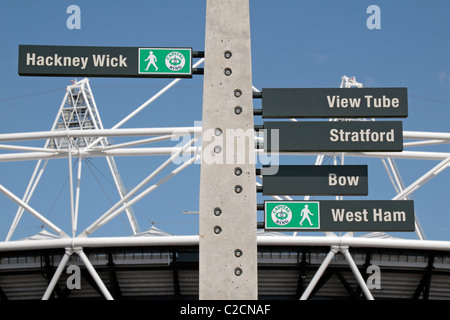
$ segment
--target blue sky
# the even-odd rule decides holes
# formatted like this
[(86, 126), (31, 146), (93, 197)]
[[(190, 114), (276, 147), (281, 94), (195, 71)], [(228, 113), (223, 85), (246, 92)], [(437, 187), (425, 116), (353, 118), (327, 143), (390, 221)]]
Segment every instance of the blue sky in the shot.
[[(450, 122), (450, 21), (448, 17), (450, 2), (442, 0), (431, 1), (380, 1), (346, 0), (342, 1), (250, 0), (253, 84), (257, 88), (290, 87), (339, 87), (342, 75), (353, 76), (366, 87), (408, 87), (409, 117), (403, 120), (404, 130), (415, 131), (449, 132)], [(0, 40), (2, 45), (0, 64), (0, 133), (43, 131), (50, 129), (63, 98), (65, 88), (74, 77), (20, 77), (17, 73), (18, 44), (93, 46), (191, 47), (199, 52), (204, 49), (205, 0), (145, 1), (141, 0), (113, 1), (49, 1), (2, 0), (0, 4)], [(154, 223), (156, 227), (173, 234), (196, 234), (198, 230), (198, 215), (182, 213), (198, 210), (198, 186), (200, 165), (193, 165), (152, 193), (134, 208), (141, 229), (145, 230)], [(123, 127), (128, 128), (190, 126), (201, 119), (202, 93), (202, 76), (196, 75), (191, 79), (185, 79)], [(91, 78), (90, 82), (105, 128), (110, 128), (170, 82), (166, 79), (139, 79)], [(450, 240), (449, 195), (450, 173), (448, 169), (414, 193), (416, 211), (428, 240)], [(70, 212), (68, 207), (67, 160), (51, 161), (30, 205), (69, 232)], [(93, 187), (93, 191), (82, 195), (79, 229), (90, 224), (107, 209), (116, 196), (103, 159), (95, 158), (84, 166), (82, 185)], [(347, 164), (369, 164), (369, 196), (356, 199), (389, 199), (396, 195), (379, 159), (349, 158)], [(116, 158), (125, 185), (130, 189), (167, 158), (155, 157)], [(35, 165), (32, 160), (15, 163), (0, 163), (0, 183), (19, 196), (23, 194)], [(397, 164), (406, 186), (410, 184), (438, 162), (421, 160), (398, 160)], [(16, 205), (0, 194), (0, 239), (4, 239), (16, 210)], [(122, 215), (92, 235), (130, 235), (126, 218)], [(41, 223), (27, 216), (19, 225), (15, 238), (22, 238), (39, 232)], [(81, 30), (71, 30), (66, 27), (67, 7), (74, 4), (81, 8)], [(366, 27), (367, 6), (377, 4), (381, 11), (381, 29), (371, 30)], [(313, 164), (313, 157), (285, 157), (284, 163)], [(416, 149), (448, 152), (448, 145)], [(260, 107), (262, 102), (255, 100), (254, 107)], [(95, 192), (99, 193), (94, 200), (89, 198)], [(401, 234), (413, 239), (415, 234)], [(44, 142), (40, 141), (33, 145), (42, 146)], [(262, 120), (255, 117), (256, 124)]]

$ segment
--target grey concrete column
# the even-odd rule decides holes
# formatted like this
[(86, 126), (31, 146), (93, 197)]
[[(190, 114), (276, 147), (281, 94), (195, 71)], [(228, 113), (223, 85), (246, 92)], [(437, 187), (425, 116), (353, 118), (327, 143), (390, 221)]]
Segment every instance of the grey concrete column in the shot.
[(199, 216), (200, 220), (199, 299), (257, 299), (256, 191), (252, 86), (249, 5), (249, 0), (208, 0), (206, 11), (204, 82), (202, 125), (202, 162), (201, 166)]

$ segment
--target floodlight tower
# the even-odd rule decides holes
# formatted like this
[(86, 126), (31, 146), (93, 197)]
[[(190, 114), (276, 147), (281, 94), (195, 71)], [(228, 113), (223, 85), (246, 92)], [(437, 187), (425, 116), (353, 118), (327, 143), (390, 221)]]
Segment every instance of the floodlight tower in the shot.
[[(52, 131), (71, 130), (81, 130), (98, 129), (102, 128), (102, 124), (89, 85), (87, 78), (80, 81), (72, 80), (72, 85), (67, 87), (67, 91), (53, 126)], [(88, 146), (94, 141), (94, 137), (84, 137), (74, 138), (70, 141), (65, 137), (63, 138), (53, 139), (49, 140), (48, 148), (57, 149), (57, 150), (66, 149), (69, 147), (69, 142), (71, 148), (83, 148)]]
[[(104, 129), (94, 98), (92, 91), (89, 85), (89, 79), (85, 78), (79, 81), (73, 79), (71, 85), (67, 86), (65, 95), (62, 102), (52, 127), (50, 131), (92, 130)], [(61, 137), (47, 140), (44, 147), (48, 149), (53, 149), (64, 152), (68, 152), (70, 158), (73, 150), (78, 150), (89, 149), (98, 146), (104, 147), (109, 144), (106, 137)], [(37, 163), (23, 198), (24, 203), (28, 203), (49, 161), (40, 159)], [(110, 156), (105, 156), (117, 190), (121, 199), (127, 194), (120, 175), (114, 158)], [(131, 206), (126, 209), (127, 216), (134, 234), (140, 233), (140, 231)], [(7, 236), (6, 241), (10, 239), (23, 213), (24, 209), (21, 205), (18, 210), (14, 220)], [(78, 199), (72, 199), (72, 228), (74, 234), (76, 228)], [(78, 173), (80, 176), (81, 170), (81, 158), (78, 164)], [(69, 170), (70, 178), (72, 178), (71, 170)], [(73, 189), (70, 194), (73, 195)]]

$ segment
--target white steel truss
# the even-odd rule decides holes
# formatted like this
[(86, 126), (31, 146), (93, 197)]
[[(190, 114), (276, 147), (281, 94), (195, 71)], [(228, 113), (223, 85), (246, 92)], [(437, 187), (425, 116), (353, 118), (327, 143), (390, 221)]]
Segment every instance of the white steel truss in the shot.
[[(90, 237), (90, 234), (107, 223), (121, 212), (126, 211), (134, 204), (201, 157), (201, 146), (195, 144), (201, 131), (201, 127), (151, 128), (120, 129), (120, 127), (176, 84), (181, 79), (176, 79), (110, 129), (103, 129), (87, 79), (73, 83), (71, 87), (79, 89), (83, 86), (87, 88), (82, 100), (71, 100), (86, 103), (86, 110), (82, 111), (80, 102), (69, 112), (65, 101), (70, 99), (68, 91), (51, 131), (0, 134), (0, 148), (12, 151), (0, 154), (0, 162), (31, 160), (39, 160), (23, 197), (18, 197), (0, 182), (0, 192), (20, 206), (5, 241), (0, 242), (0, 251), (54, 248), (66, 248), (66, 254), (48, 288), (43, 298), (47, 299), (68, 258), (74, 253), (79, 255), (101, 289), (104, 286), (84, 253), (83, 248), (103, 246), (163, 245), (198, 245), (198, 236), (130, 237)], [(88, 157), (103, 157), (111, 159), (118, 156), (150, 156), (153, 155), (167, 155), (168, 159), (146, 177), (129, 192), (119, 191), (120, 200), (113, 205), (88, 227), (77, 233), (79, 184), (71, 184), (70, 203), (72, 232), (64, 231), (28, 204), (31, 197), (50, 159), (65, 158), (69, 161), (68, 169), (71, 177), (79, 180), (82, 167), (79, 160), (76, 172), (72, 170), (72, 160)], [(442, 145), (450, 143), (450, 133), (403, 131), (405, 151), (401, 152), (353, 152), (345, 153), (345, 157), (364, 157), (379, 158), (382, 162), (397, 194), (391, 199), (396, 200), (409, 198), (416, 190), (448, 168), (450, 163), (450, 152), (422, 151), (412, 151), (413, 147)], [(423, 231), (418, 223), (418, 240), (355, 237), (350, 233), (341, 236), (333, 233), (312, 237), (295, 235), (291, 236), (258, 236), (258, 244), (279, 246), (286, 245), (317, 245), (330, 247), (330, 252), (317, 274), (316, 278), (305, 291), (303, 298), (307, 297), (314, 284), (335, 254), (339, 252), (344, 254), (357, 279), (361, 276), (348, 252), (351, 247), (383, 247), (439, 250), (450, 251), (450, 243), (446, 241), (427, 241)], [(11, 237), (24, 210), (29, 212), (46, 226), (58, 234), (58, 238), (35, 241), (12, 241)], [(440, 162), (409, 185), (405, 186), (395, 163), (395, 159), (412, 159), (437, 160)], [(189, 154), (192, 158), (180, 165), (168, 175), (144, 189), (145, 185), (149, 183), (180, 154)], [(192, 136), (183, 146), (133, 148), (139, 145), (165, 140), (186, 135)], [(115, 145), (108, 144), (108, 137), (136, 137), (148, 136), (146, 138)], [(47, 141), (45, 147), (41, 148), (13, 145), (17, 141), (43, 140)], [(322, 152), (301, 155), (316, 155), (316, 165), (322, 164), (325, 156), (335, 159), (341, 154)], [(370, 299), (371, 295), (360, 281), (366, 297)], [(111, 173), (119, 174), (110, 161)], [(107, 299), (111, 298), (107, 290), (101, 290)], [(77, 126), (70, 128), (71, 122), (76, 118)], [(276, 196), (275, 199), (292, 199), (287, 196)], [(256, 149), (257, 156), (264, 152), (260, 149)], [(197, 67), (204, 59), (200, 59), (193, 67)], [(255, 139), (261, 142), (261, 137), (256, 135)], [(117, 180), (117, 186), (120, 191), (120, 183)]]
[[(431, 179), (450, 166), (450, 154), (443, 155), (444, 159), (437, 165), (405, 189), (404, 184), (394, 160), (395, 156), (386, 155), (384, 158), (381, 152), (378, 156), (382, 162), (387, 173), (397, 193), (397, 195), (391, 200), (403, 200), (410, 199), (411, 194), (426, 182)], [(331, 245), (330, 250), (322, 263), (300, 298), (300, 300), (307, 300), (331, 261), (335, 256), (339, 252), (343, 253), (363, 292), (367, 300), (373, 300), (373, 297), (368, 287), (349, 252), (349, 246), (341, 244), (337, 245)], [(324, 161), (324, 157), (328, 156), (334, 160), (334, 165), (338, 164), (338, 157), (340, 165), (344, 165), (344, 158), (347, 153), (333, 154), (328, 155), (325, 153), (317, 155), (315, 165), (322, 165)], [(432, 145), (450, 142), (448, 139), (439, 139), (447, 134), (437, 135), (435, 140), (416, 142), (404, 143), (404, 146)], [(340, 88), (362, 88), (363, 84), (356, 81), (355, 77), (342, 76)], [(415, 232), (420, 240), (425, 240), (425, 234), (415, 214)], [(415, 133), (407, 133), (403, 132), (404, 139), (411, 138), (419, 138), (419, 134)], [(293, 200), (288, 196), (271, 196), (277, 200)], [(349, 238), (353, 238), (354, 232), (348, 232), (338, 239)], [(337, 238), (336, 234), (332, 232), (326, 232), (324, 237), (333, 238)], [(343, 119), (343, 121), (366, 121), (366, 119)], [(336, 200), (342, 200), (342, 196), (336, 196)], [(309, 200), (311, 196), (305, 196), (304, 200)], [(253, 91), (260, 92), (257, 88), (253, 87)], [(338, 119), (330, 119), (330, 121), (342, 121)], [(294, 232), (293, 236), (297, 236), (298, 232)], [(291, 119), (291, 121), (297, 121), (297, 119)]]
[[(52, 138), (48, 138), (42, 151), (53, 151), (66, 154), (69, 162), (70, 207), (71, 211), (72, 233), (75, 237), (77, 226), (79, 198), (79, 182), (75, 191), (73, 182), (72, 157), (78, 155), (78, 159), (77, 182), (81, 180), (82, 158), (82, 151), (91, 145), (106, 146), (109, 144), (106, 137), (98, 138), (88, 132), (92, 130), (102, 130), (103, 126), (88, 79), (86, 78), (79, 81), (73, 80), (71, 85), (67, 86), (65, 95), (50, 132), (66, 133)], [(28, 204), (41, 177), (48, 163), (48, 159), (39, 159), (36, 166), (22, 200), (24, 204)], [(125, 191), (115, 160), (112, 156), (107, 156), (106, 159), (120, 197), (124, 197)], [(6, 242), (10, 240), (23, 214), (25, 206), (20, 204), (13, 223), (6, 238)], [(140, 230), (131, 207), (128, 207), (126, 212), (133, 231), (136, 235)], [(68, 133), (74, 131), (87, 131), (89, 135), (72, 137)]]

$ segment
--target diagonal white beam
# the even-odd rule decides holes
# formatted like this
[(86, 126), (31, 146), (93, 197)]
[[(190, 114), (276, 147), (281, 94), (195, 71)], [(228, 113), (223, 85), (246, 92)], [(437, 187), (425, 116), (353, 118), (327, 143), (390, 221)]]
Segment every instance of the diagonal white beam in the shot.
[[(117, 166), (113, 157), (106, 157), (107, 162), (110, 170), (117, 190), (120, 198), (123, 199), (125, 192), (125, 188), (120, 177)], [(126, 211), (127, 216), (134, 234), (136, 234), (140, 232), (140, 230), (137, 221), (131, 208), (129, 206)]]
[(89, 272), (101, 291), (107, 300), (114, 300), (112, 296), (108, 290), (100, 277), (91, 263), (86, 255), (81, 248), (75, 248), (75, 251), (80, 257), (84, 263)]
[[(36, 165), (22, 200), (27, 204), (31, 198), (38, 183), (46, 167), (48, 160), (45, 161), (41, 168), (42, 160), (39, 160)], [(21, 206), (19, 206), (12, 224), (9, 230), (5, 241), (9, 241), (11, 238), (23, 214), (24, 208)]]
[(442, 161), (437, 165), (430, 170), (421, 177), (411, 184), (406, 188), (396, 195), (392, 200), (398, 200), (403, 199), (413, 192), (418, 188), (447, 168), (450, 162), (450, 156)]
[[(136, 199), (142, 198), (142, 194), (138, 197), (127, 203), (126, 205), (122, 206), (127, 201), (151, 180), (165, 168), (170, 164), (184, 151), (197, 140), (197, 138), (193, 138), (181, 148), (142, 181), (119, 201), (114, 205), (92, 224), (84, 230), (80, 236), (84, 237), (88, 235), (97, 229), (105, 223), (106, 223), (105, 219), (110, 220), (109, 216), (114, 216), (116, 215), (133, 204), (137, 201)], [(121, 205), (123, 208), (119, 209)], [(191, 158), (194, 159), (195, 157)]]
[(169, 140), (178, 136), (179, 135), (172, 134), (170, 135), (162, 135), (164, 136), (150, 138), (139, 140), (128, 142), (117, 144), (105, 146), (100, 149), (103, 151), (115, 149), (119, 149), (125, 147), (135, 146), (143, 144), (147, 144), (155, 142), (166, 141), (164, 140)]
[(68, 237), (60, 228), (55, 225), (26, 203), (15, 195), (2, 185), (0, 183), (0, 192), (4, 193), (4, 194), (34, 216), (46, 225), (63, 237)]
[(422, 140), (422, 141), (404, 142), (403, 144), (404, 148), (409, 147), (424, 146), (441, 144), (448, 143), (448, 141), (444, 140)]
[(331, 261), (339, 250), (337, 247), (331, 247), (330, 251), (329, 252), (322, 263), (305, 290), (300, 298), (300, 300), (307, 300), (315, 287), (325, 271)]
[(361, 274), (348, 249), (348, 247), (344, 247), (346, 248), (341, 248), (341, 253), (342, 251), (346, 259), (349, 264), (351, 269), (355, 276), (363, 292), (367, 299), (368, 300), (374, 300), (374, 299), (368, 287)]
[(48, 300), (56, 285), (68, 261), (73, 252), (71, 249), (66, 249), (65, 253), (60, 262), (48, 286), (42, 298), (42, 300)]
[(104, 225), (112, 219), (130, 206), (134, 204), (139, 201), (157, 188), (161, 185), (193, 163), (201, 156), (198, 155), (193, 157), (188, 161), (184, 163), (175, 169), (168, 175), (156, 183), (151, 186), (134, 198), (116, 210), (112, 212), (108, 215), (98, 220), (84, 231), (79, 237), (85, 237)]
[[(399, 172), (395, 163), (393, 159), (389, 158), (386, 158), (387, 163), (388, 163), (391, 170), (389, 172), (389, 169), (385, 163), (385, 161), (383, 158), (382, 161), (383, 163), (390, 179), (398, 193), (403, 191), (405, 188)], [(425, 235), (421, 226), (418, 219), (417, 214), (415, 217), (415, 232), (419, 238), (421, 240), (425, 239)], [(405, 199), (409, 199), (409, 196), (406, 196)]]

